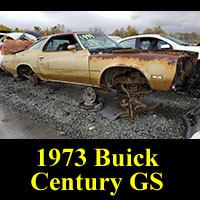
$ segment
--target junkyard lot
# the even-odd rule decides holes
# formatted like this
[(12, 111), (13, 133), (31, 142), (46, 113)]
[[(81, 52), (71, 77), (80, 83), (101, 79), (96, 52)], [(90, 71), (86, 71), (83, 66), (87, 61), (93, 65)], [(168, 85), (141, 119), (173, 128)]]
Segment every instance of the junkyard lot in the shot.
[[(191, 91), (194, 84), (198, 77), (193, 75), (192, 67), (196, 64), (198, 55), (194, 52), (190, 53), (182, 51), (162, 51), (156, 52), (150, 51), (143, 53), (142, 52), (128, 49), (126, 50), (104, 35), (95, 35), (88, 33), (76, 33), (61, 34), (50, 36), (45, 42), (42, 40), (35, 44), (25, 51), (18, 54), (12, 54), (4, 57), (2, 61), (2, 69), (9, 71), (15, 77), (22, 76), (18, 78), (28, 78), (30, 84), (35, 86), (43, 80), (71, 82), (80, 83), (84, 85), (89, 83), (95, 86), (109, 89), (114, 88), (124, 92), (128, 96), (128, 100), (124, 98), (120, 105), (129, 109), (129, 117), (133, 120), (137, 114), (137, 110), (147, 108), (147, 104), (139, 101), (139, 96), (144, 93), (145, 85), (149, 85), (152, 90), (168, 91), (170, 86), (175, 90), (178, 86), (183, 84), (183, 88), (188, 89)], [(188, 79), (186, 77), (190, 75), (192, 76)], [(55, 42), (56, 45), (51, 46)], [(72, 59), (67, 59), (72, 56)]]
[[(79, 103), (81, 102), (81, 95), (85, 87), (76, 85), (49, 82), (44, 85), (39, 85), (35, 87), (29, 86), (25, 81), (17, 82), (13, 82), (13, 79), (4, 72), (0, 72), (0, 103), (8, 105), (12, 110), (25, 116), (25, 117), (33, 120), (40, 124), (46, 124), (53, 127), (54, 130), (52, 134), (56, 138), (77, 139), (88, 138), (99, 139), (110, 138), (116, 139), (120, 138), (124, 139), (145, 138), (184, 138), (186, 128), (182, 116), (197, 104), (198, 100), (193, 99), (189, 96), (179, 95), (172, 92), (155, 92), (144, 96), (143, 101), (149, 105), (153, 105), (162, 102), (164, 107), (142, 113), (136, 117), (134, 121), (132, 121), (128, 118), (119, 119), (112, 121), (102, 116), (100, 112), (91, 112), (84, 110), (79, 107)], [(97, 94), (100, 100), (106, 105), (106, 102), (115, 101), (120, 102), (122, 96), (113, 92), (107, 92), (97, 89)], [(44, 138), (42, 130), (37, 137), (40, 138)], [(96, 126), (96, 130), (91, 131), (88, 129), (92, 126)]]

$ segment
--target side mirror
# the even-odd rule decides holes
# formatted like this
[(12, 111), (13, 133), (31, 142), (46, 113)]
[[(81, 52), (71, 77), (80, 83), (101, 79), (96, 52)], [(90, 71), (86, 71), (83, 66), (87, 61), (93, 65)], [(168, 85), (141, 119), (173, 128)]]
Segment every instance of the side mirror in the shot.
[(168, 44), (163, 44), (162, 46), (161, 44), (161, 49), (170, 49), (170, 45)]
[(75, 45), (70, 45), (66, 48), (69, 50), (75, 52), (76, 50), (76, 49)]

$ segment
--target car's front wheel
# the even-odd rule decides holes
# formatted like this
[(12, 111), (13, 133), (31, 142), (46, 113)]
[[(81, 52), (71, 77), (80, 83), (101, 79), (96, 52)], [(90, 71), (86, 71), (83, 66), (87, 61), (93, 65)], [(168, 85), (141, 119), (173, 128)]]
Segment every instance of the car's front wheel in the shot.
[(30, 67), (25, 65), (21, 65), (21, 66), (17, 68), (19, 69), (17, 69), (19, 77), (23, 78), (28, 79), (28, 81), (29, 85), (34, 86), (38, 85), (40, 81), (39, 77), (36, 75)]

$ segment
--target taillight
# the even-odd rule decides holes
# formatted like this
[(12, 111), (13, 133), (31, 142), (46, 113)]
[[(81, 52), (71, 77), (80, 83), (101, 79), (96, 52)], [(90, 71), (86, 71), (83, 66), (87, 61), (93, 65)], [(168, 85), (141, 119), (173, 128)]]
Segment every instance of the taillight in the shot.
[(0, 44), (0, 52), (2, 48), (2, 44)]

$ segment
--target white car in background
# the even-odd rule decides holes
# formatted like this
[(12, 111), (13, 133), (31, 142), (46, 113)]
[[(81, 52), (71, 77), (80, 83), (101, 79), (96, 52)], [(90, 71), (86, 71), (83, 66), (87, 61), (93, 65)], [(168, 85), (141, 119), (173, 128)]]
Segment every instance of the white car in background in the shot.
[(122, 39), (121, 37), (117, 36), (108, 35), (108, 37), (117, 42), (118, 41)]
[(36, 41), (37, 39), (36, 37), (30, 34), (21, 32), (15, 32), (11, 33), (5, 33), (7, 34), (1, 33), (4, 34), (3, 37), (0, 38), (0, 68), (1, 66), (1, 62), (4, 56), (4, 55), (1, 54), (2, 44), (3, 46), (4, 40), (8, 39), (15, 40), (23, 41), (26, 40), (31, 40)]
[(0, 31), (0, 39), (7, 34), (4, 33), (1, 33)]
[(146, 50), (158, 50), (165, 49), (180, 50), (191, 51), (195, 51), (199, 53), (198, 58), (199, 61), (200, 59), (200, 46), (193, 46), (182, 41), (166, 35), (156, 34), (145, 34), (143, 35), (139, 35), (128, 37), (125, 38), (118, 41), (117, 42), (126, 48), (136, 48)]

